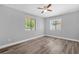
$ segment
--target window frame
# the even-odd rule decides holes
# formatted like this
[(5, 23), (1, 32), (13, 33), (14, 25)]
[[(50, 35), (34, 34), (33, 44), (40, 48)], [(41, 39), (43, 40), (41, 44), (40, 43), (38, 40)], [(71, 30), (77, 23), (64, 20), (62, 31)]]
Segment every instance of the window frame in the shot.
[[(62, 25), (62, 19), (60, 18), (55, 18), (57, 19), (53, 19), (49, 21), (50, 23), (50, 30), (53, 31), (51, 30), (56, 31), (61, 31)], [(53, 22), (55, 24), (57, 25), (52, 25)], [(57, 23), (55, 23), (55, 22), (56, 22)]]
[[(24, 22), (24, 27), (25, 31), (31, 31), (36, 30), (36, 19), (30, 16), (26, 16)], [(31, 20), (33, 20), (35, 25), (34, 26), (34, 30), (32, 27), (28, 28), (27, 27), (27, 20), (30, 20), (29, 22), (31, 22), (28, 24), (31, 24), (32, 21)], [(26, 25), (25, 26), (25, 24), (26, 24)], [(31, 26), (32, 25), (30, 25), (30, 26)]]

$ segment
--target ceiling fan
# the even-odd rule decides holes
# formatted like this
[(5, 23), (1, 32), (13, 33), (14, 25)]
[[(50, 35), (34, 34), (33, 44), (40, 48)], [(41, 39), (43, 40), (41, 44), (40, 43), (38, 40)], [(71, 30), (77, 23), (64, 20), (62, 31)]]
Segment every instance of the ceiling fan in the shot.
[(52, 10), (48, 8), (52, 6), (52, 4), (49, 4), (46, 6), (41, 7), (43, 8), (39, 7), (38, 8), (38, 9), (42, 9), (42, 12), (40, 13), (43, 13), (47, 11), (50, 11), (51, 13)]

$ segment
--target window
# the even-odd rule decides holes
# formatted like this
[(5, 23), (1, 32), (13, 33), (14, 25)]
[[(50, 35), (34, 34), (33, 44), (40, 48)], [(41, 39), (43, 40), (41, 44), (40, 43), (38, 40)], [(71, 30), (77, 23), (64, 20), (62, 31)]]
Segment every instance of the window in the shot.
[(53, 19), (55, 20), (50, 20), (50, 30), (61, 30), (61, 28), (62, 20), (60, 19)]
[(25, 20), (24, 24), (25, 30), (35, 30), (36, 28), (36, 20), (34, 18), (30, 17), (26, 17)]

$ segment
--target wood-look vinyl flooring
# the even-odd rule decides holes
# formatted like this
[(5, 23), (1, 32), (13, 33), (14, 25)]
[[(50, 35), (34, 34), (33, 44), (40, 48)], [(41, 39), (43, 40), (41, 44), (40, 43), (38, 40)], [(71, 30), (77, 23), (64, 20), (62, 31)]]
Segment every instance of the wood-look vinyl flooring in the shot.
[(71, 41), (63, 39), (56, 38), (50, 37), (48, 37), (44, 36), (46, 37), (41, 37), (36, 39), (30, 40), (26, 42), (19, 44), (9, 47), (2, 49), (0, 49), (0, 53), (3, 54), (78, 54), (79, 52), (79, 42)]

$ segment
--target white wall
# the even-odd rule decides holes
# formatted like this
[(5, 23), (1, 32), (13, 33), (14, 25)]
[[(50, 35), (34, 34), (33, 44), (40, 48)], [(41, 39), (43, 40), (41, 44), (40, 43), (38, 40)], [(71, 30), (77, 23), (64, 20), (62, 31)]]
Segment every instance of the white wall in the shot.
[[(43, 19), (39, 17), (28, 14), (17, 10), (13, 9), (0, 5), (0, 46), (15, 42), (23, 40), (34, 37), (39, 36), (44, 34), (44, 28), (43, 30), (44, 26)], [(25, 31), (24, 28), (24, 22), (25, 16), (29, 15), (28, 16), (30, 15), (31, 16), (36, 19), (36, 30), (34, 31)]]
[[(73, 39), (79, 39), (79, 12), (74, 12), (72, 13), (66, 14), (58, 16), (46, 18), (44, 22), (45, 22), (45, 35), (49, 35), (54, 36), (63, 37)], [(54, 30), (50, 31), (49, 27), (50, 29), (49, 22), (51, 20), (52, 18), (52, 20), (57, 18), (61, 18), (63, 21), (62, 27), (61, 31), (52, 31)]]
[[(6, 7), (2, 5), (0, 5), (0, 46), (15, 42), (16, 42), (30, 38), (42, 35), (46, 34), (44, 35), (48, 35), (57, 36), (64, 37), (74, 39), (79, 39), (79, 12), (76, 12), (68, 14), (58, 16), (47, 18), (43, 20), (42, 18), (32, 15), (19, 11), (8, 7)], [(25, 16), (26, 16), (29, 15), (34, 18), (36, 19), (36, 31), (25, 31), (24, 28), (24, 22)], [(51, 19), (55, 19), (56, 18), (61, 18), (63, 20), (63, 24), (62, 29), (61, 31), (50, 31), (49, 29), (50, 25), (49, 27), (49, 22)]]

